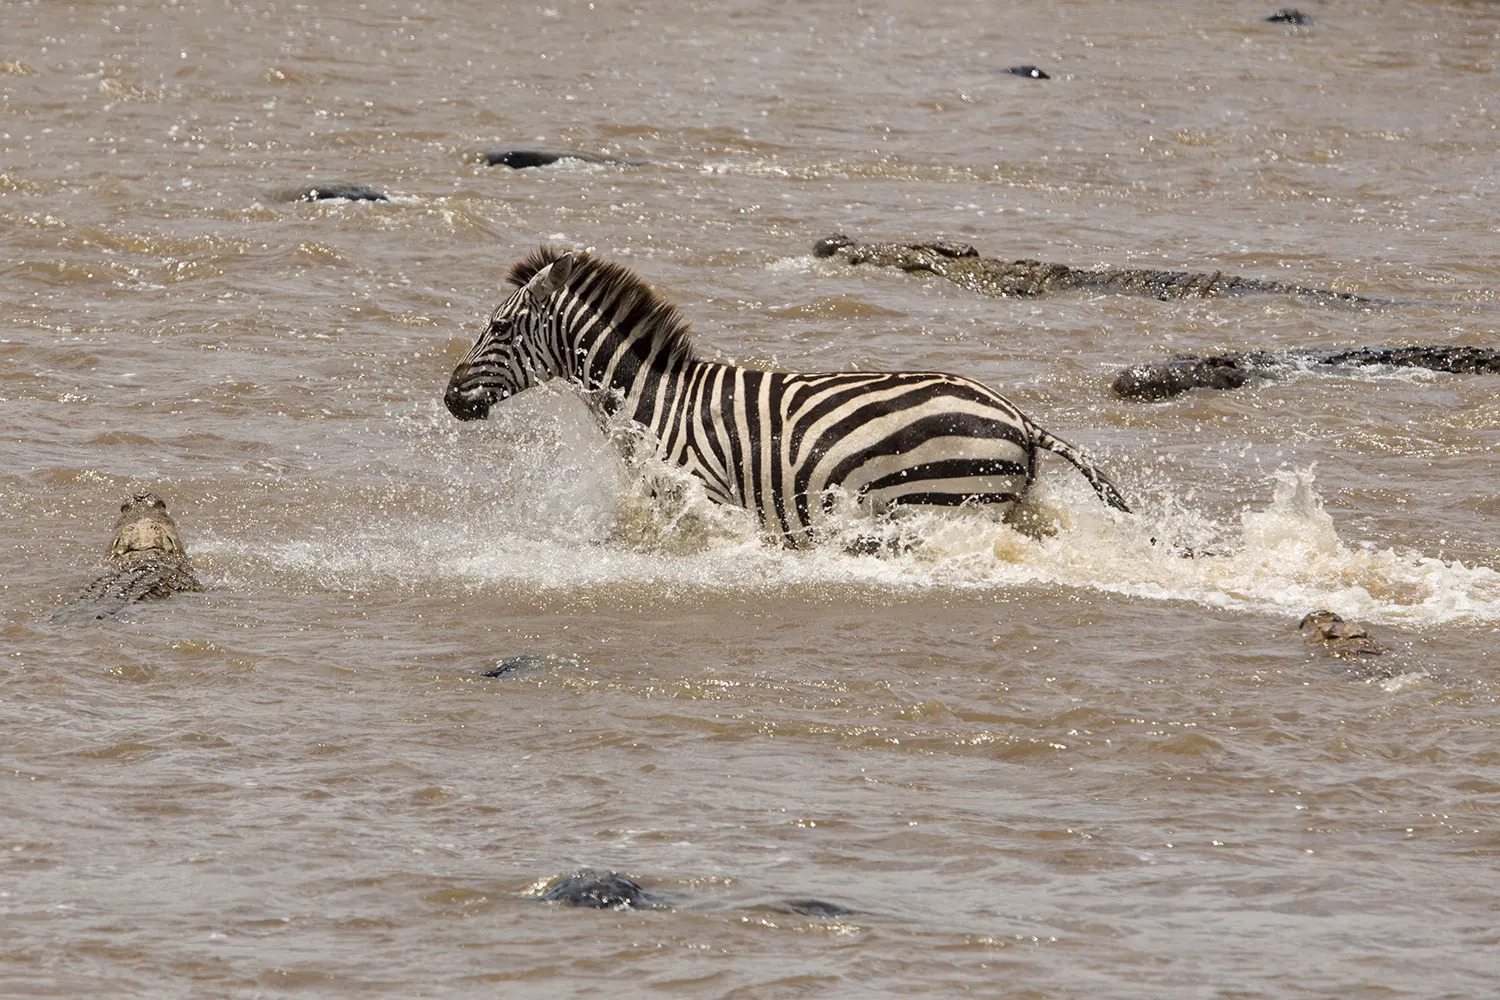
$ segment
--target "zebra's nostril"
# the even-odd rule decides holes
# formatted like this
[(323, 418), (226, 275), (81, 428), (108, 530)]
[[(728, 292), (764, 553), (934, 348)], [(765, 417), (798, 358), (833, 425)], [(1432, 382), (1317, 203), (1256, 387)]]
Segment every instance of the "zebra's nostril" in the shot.
[(482, 389), (464, 389), (463, 385), (469, 379), (470, 365), (466, 362), (460, 364), (454, 369), (444, 394), (444, 402), (446, 407), (457, 419), (465, 421), (486, 418), (492, 401), (490, 394)]
[(491, 402), (487, 394), (482, 391), (467, 394), (451, 383), (444, 395), (445, 405), (453, 416), (462, 421), (483, 419), (487, 417)]

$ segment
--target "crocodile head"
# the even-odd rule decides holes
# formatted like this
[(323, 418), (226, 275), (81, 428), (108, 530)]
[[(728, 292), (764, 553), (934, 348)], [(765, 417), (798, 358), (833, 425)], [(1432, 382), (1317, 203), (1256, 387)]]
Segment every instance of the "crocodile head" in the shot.
[(115, 525), (115, 533), (109, 552), (109, 561), (118, 564), (130, 560), (133, 553), (180, 554), (183, 549), (176, 525), (168, 513), (165, 502), (152, 491), (141, 490), (126, 498), (121, 504), (121, 514)]

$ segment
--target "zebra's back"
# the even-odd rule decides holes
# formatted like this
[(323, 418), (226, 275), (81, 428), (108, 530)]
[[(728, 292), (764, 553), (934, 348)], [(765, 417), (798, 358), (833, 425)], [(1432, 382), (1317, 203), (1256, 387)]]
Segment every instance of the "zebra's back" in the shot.
[(1002, 395), (973, 380), (951, 374), (924, 372), (849, 372), (814, 374), (771, 372), (705, 363), (685, 379), (687, 390), (659, 428), (663, 458), (685, 466), (703, 480), (712, 499), (754, 510), (767, 528), (797, 540), (814, 528), (838, 492), (880, 508), (896, 505), (1011, 504), (1024, 493), (1035, 471), (1034, 425)]

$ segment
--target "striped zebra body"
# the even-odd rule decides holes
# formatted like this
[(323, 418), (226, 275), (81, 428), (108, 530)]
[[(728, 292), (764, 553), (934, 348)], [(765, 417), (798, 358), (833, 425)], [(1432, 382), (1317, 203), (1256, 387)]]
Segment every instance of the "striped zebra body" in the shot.
[(998, 392), (963, 376), (925, 372), (848, 372), (813, 374), (762, 371), (698, 359), (680, 314), (624, 266), (544, 247), (514, 266), (509, 279), (518, 289), (493, 312), (489, 325), (450, 378), (444, 402), (458, 419), (485, 418), (494, 403), (551, 377), (566, 377), (582, 386), (601, 418), (627, 418), (650, 431), (659, 458), (696, 476), (712, 500), (753, 510), (765, 527), (793, 544), (807, 540), (838, 491), (881, 510), (896, 505), (1012, 504), (1022, 496), (1035, 475), (1037, 448), (1057, 451), (1079, 468), (1106, 502), (1128, 511), (1117, 490), (1080, 451), (1040, 429)]

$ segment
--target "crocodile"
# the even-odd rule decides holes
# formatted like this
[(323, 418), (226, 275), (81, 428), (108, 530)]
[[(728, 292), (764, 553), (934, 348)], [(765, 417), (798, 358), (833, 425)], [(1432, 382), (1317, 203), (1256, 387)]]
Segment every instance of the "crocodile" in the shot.
[(766, 909), (787, 914), (820, 917), (839, 917), (859, 914), (860, 911), (849, 908), (840, 904), (816, 898), (803, 897), (775, 901), (766, 905)]
[(1298, 631), (1302, 634), (1304, 642), (1309, 649), (1335, 657), (1377, 656), (1387, 652), (1385, 647), (1371, 638), (1366, 627), (1359, 623), (1346, 621), (1340, 616), (1328, 610), (1318, 610), (1305, 615), (1298, 624)]
[(389, 201), (389, 195), (365, 185), (335, 184), (320, 184), (292, 192), (291, 201), (308, 202), (331, 200), (368, 201)]
[[(581, 908), (614, 910), (673, 909), (676, 904), (673, 899), (644, 889), (637, 881), (618, 872), (591, 868), (582, 868), (550, 880), (535, 898), (541, 901), (559, 903)], [(770, 901), (754, 908), (778, 913), (823, 918), (834, 918), (856, 914), (860, 912), (840, 904), (812, 897), (797, 897)]]
[(970, 244), (945, 241), (894, 243), (860, 243), (843, 234), (835, 234), (814, 243), (813, 256), (823, 258), (839, 257), (852, 265), (869, 264), (938, 275), (969, 290), (992, 297), (1032, 297), (1056, 292), (1089, 291), (1139, 295), (1163, 300), (1261, 294), (1292, 295), (1321, 302), (1360, 306), (1388, 305), (1392, 303), (1351, 293), (1212, 272), (1200, 272), (1131, 268), (1090, 269), (1026, 259), (1008, 261), (984, 257)]
[(1302, 635), (1306, 649), (1310, 652), (1337, 662), (1335, 674), (1345, 679), (1369, 682), (1390, 680), (1405, 672), (1398, 653), (1387, 659), (1377, 659), (1392, 650), (1369, 636), (1368, 628), (1362, 623), (1347, 621), (1335, 613), (1322, 608), (1305, 615), (1296, 628)]
[(585, 868), (573, 872), (552, 881), (538, 897), (544, 901), (565, 903), (576, 907), (600, 909), (660, 909), (669, 906), (664, 900), (642, 888), (635, 880), (616, 872)]
[(1294, 349), (1272, 352), (1235, 352), (1206, 356), (1180, 355), (1159, 363), (1133, 365), (1120, 371), (1111, 385), (1114, 393), (1123, 398), (1140, 401), (1157, 401), (1171, 398), (1196, 387), (1226, 390), (1237, 389), (1254, 379), (1273, 379), (1286, 372), (1311, 365), (1334, 366), (1379, 366), (1412, 367), (1459, 374), (1500, 373), (1500, 350), (1456, 345), (1416, 345), (1330, 349)]
[(486, 678), (501, 678), (516, 674), (529, 673), (548, 668), (575, 668), (580, 664), (576, 657), (550, 653), (520, 653), (502, 657), (489, 668), (480, 672), (479, 676)]
[(485, 151), (479, 157), (487, 166), (506, 166), (516, 170), (550, 165), (563, 160), (575, 160), (590, 163), (633, 167), (647, 165), (650, 161), (646, 159), (555, 148), (503, 148)]
[(169, 514), (162, 498), (148, 489), (130, 494), (121, 504), (114, 535), (107, 556), (108, 570), (85, 587), (74, 600), (58, 609), (52, 616), (53, 621), (73, 621), (96, 620), (113, 617), (138, 600), (166, 598), (175, 592), (195, 592), (203, 589), (190, 564), (176, 524)]
[(1264, 18), (1265, 23), (1282, 23), (1296, 27), (1302, 27), (1311, 26), (1314, 22), (1312, 17), (1295, 8), (1283, 8)]

